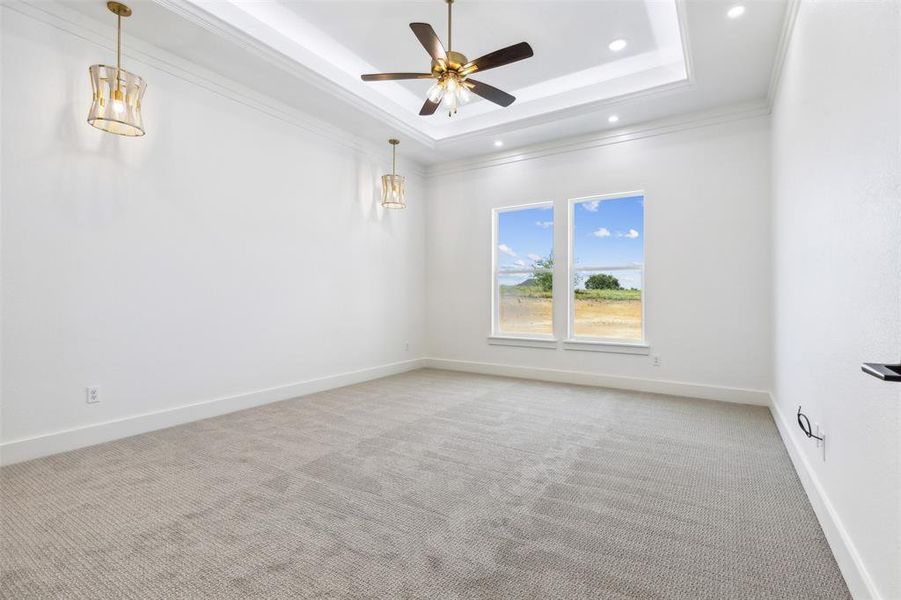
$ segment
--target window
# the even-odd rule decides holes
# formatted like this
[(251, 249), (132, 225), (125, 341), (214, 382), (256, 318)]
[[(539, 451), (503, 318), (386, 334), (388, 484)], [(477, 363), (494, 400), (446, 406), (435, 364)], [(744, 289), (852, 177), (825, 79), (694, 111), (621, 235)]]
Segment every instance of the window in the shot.
[(644, 343), (643, 308), (644, 284), (644, 198), (642, 193), (619, 194), (570, 201), (570, 273), (571, 283), (569, 321), (569, 338), (626, 343)]
[(550, 338), (553, 334), (553, 315), (552, 284), (554, 223), (552, 202), (519, 207), (496, 209), (493, 214), (494, 228), (493, 271), (492, 275), (493, 299), (492, 329), (494, 335), (539, 338)]

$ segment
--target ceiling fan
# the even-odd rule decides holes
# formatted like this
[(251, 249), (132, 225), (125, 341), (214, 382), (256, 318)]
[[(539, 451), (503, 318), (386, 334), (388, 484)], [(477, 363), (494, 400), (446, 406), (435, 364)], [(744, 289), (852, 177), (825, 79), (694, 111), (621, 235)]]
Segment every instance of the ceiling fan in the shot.
[(528, 43), (522, 42), (490, 53), (470, 61), (461, 53), (451, 50), (452, 34), (452, 7), (454, 0), (446, 0), (448, 7), (448, 24), (447, 51), (444, 47), (432, 27), (426, 23), (410, 23), (410, 28), (432, 59), (431, 73), (397, 73), (365, 74), (361, 76), (364, 81), (376, 81), (422, 79), (436, 79), (419, 114), (425, 116), (434, 114), (443, 101), (450, 117), (456, 113), (461, 105), (471, 99), (470, 92), (474, 93), (503, 107), (508, 107), (515, 101), (515, 97), (497, 88), (470, 78), (471, 74), (516, 62), (533, 56), (533, 51)]

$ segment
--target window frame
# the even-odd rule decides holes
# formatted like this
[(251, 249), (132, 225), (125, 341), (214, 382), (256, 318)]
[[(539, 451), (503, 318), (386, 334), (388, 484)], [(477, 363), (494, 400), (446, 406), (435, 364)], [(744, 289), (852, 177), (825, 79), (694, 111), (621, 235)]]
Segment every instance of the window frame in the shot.
[[(490, 275), (491, 279), (491, 315), (489, 343), (504, 345), (513, 345), (544, 348), (556, 348), (559, 338), (556, 334), (555, 320), (556, 310), (556, 295), (552, 290), (552, 311), (551, 334), (520, 333), (504, 332), (500, 330), (500, 317), (499, 313), (500, 289), (498, 282), (499, 275), (531, 274), (536, 272), (535, 268), (512, 269), (498, 270), (498, 251), (499, 241), (498, 236), (499, 214), (538, 208), (549, 207), (555, 216), (556, 212), (555, 200), (547, 200), (538, 202), (492, 208), (491, 237), (492, 242)], [(551, 253), (557, 265), (556, 218), (554, 226), (551, 230), (552, 247)], [(539, 269), (539, 271), (552, 273), (553, 269)]]
[[(638, 196), (647, 201), (648, 196), (642, 188), (630, 191), (548, 200), (491, 208), (491, 258), (490, 273), (491, 299), (488, 343), (492, 345), (585, 351), (638, 355), (650, 355), (647, 320), (647, 248), (645, 240), (648, 229), (647, 211), (642, 208), (643, 232), (641, 241), (643, 261), (640, 267), (629, 265), (574, 267), (574, 248), (575, 204), (593, 200), (603, 201)], [(498, 271), (498, 216), (505, 212), (541, 207), (551, 207), (554, 220), (552, 254), (554, 261), (553, 273), (555, 284), (552, 291), (552, 334), (508, 333), (499, 331), (499, 274), (535, 273), (535, 268)], [(575, 287), (573, 280), (574, 273), (587, 270), (596, 271), (625, 270), (640, 271), (642, 280), (641, 309), (641, 340), (630, 340), (622, 338), (605, 338), (575, 335)], [(565, 278), (566, 286), (560, 286), (559, 281)]]
[[(621, 351), (628, 353), (646, 354), (648, 349), (646, 316), (647, 292), (646, 270), (647, 266), (646, 246), (645, 242), (647, 227), (646, 212), (642, 204), (642, 237), (641, 241), (643, 263), (638, 267), (634, 265), (589, 265), (576, 267), (574, 263), (575, 229), (575, 208), (577, 204), (597, 200), (601, 202), (637, 196), (641, 196), (643, 203), (647, 198), (643, 189), (629, 191), (573, 198), (567, 199), (566, 235), (567, 239), (566, 316), (567, 329), (563, 347), (573, 350), (600, 350)], [(580, 272), (609, 272), (612, 271), (639, 271), (641, 275), (641, 340), (635, 340), (575, 335), (575, 293), (574, 276)]]

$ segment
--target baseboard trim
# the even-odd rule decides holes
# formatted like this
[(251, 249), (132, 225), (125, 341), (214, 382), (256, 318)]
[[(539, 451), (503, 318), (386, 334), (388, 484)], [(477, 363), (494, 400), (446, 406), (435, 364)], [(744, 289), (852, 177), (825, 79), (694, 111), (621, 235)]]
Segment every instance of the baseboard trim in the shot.
[(829, 545), (852, 595), (856, 599), (882, 600), (881, 596), (868, 572), (862, 559), (808, 459), (796, 436), (791, 435), (795, 421), (789, 422), (771, 394), (769, 403), (771, 414), (796, 471), (814, 510)]
[(0, 444), (0, 465), (6, 465), (127, 437), (266, 404), (414, 370), (424, 366), (422, 358), (368, 368), (210, 400), (159, 411), (146, 413), (106, 422), (51, 433), (33, 437), (13, 440)]
[(726, 402), (764, 406), (769, 406), (769, 393), (765, 391), (662, 380), (600, 374), (585, 372), (550, 369), (436, 358), (426, 358), (423, 363), (428, 368), (512, 377), (560, 383), (567, 383), (645, 392), (658, 393)]

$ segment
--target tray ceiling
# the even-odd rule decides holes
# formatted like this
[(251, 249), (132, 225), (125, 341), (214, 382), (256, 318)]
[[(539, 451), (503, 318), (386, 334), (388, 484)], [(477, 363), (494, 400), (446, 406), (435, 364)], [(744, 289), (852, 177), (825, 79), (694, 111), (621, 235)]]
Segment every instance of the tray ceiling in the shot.
[[(125, 33), (266, 95), (280, 103), (369, 142), (383, 143), (389, 136), (402, 138), (404, 154), (426, 164), (499, 152), (494, 143), (503, 141), (503, 152), (570, 137), (631, 127), (639, 123), (766, 100), (786, 13), (786, 0), (742, 0), (747, 9), (739, 20), (726, 17), (732, 1), (694, 0), (555, 0), (551, 1), (455, 0), (453, 47), (471, 58), (525, 40), (534, 48), (534, 58), (480, 73), (478, 79), (515, 95), (518, 100), (507, 109), (477, 98), (452, 118), (440, 112), (428, 118), (417, 115), (430, 83), (426, 81), (364, 83), (359, 76), (366, 72), (426, 71), (430, 60), (409, 29), (409, 22), (429, 22), (446, 43), (447, 5), (441, 0), (410, 1), (276, 0), (131, 0), (135, 13)], [(36, 5), (53, 4), (53, 13), (76, 12), (89, 16), (100, 28), (109, 27), (104, 1), (66, 3), (64, 8), (49, 0), (31, 0)], [(616, 53), (608, 47), (614, 39), (627, 39), (627, 47)]]
[[(363, 83), (358, 77), (365, 72), (406, 71), (429, 72), (429, 58), (410, 31), (409, 22), (430, 22), (446, 44), (447, 11), (442, 0), (418, 1), (293, 2), (288, 0), (257, 2), (191, 0), (195, 5), (313, 70), (435, 142), (553, 113), (559, 117), (576, 108), (689, 80), (678, 9), (674, 0), (587, 2), (479, 2), (455, 1), (453, 48), (472, 58), (520, 41), (527, 41), (536, 53), (531, 59), (479, 74), (479, 79), (517, 96), (517, 103), (505, 109), (483, 100), (474, 101), (452, 117), (439, 113), (427, 119), (417, 115), (430, 85), (429, 81)], [(608, 47), (616, 39), (627, 40), (627, 47), (617, 53)]]

